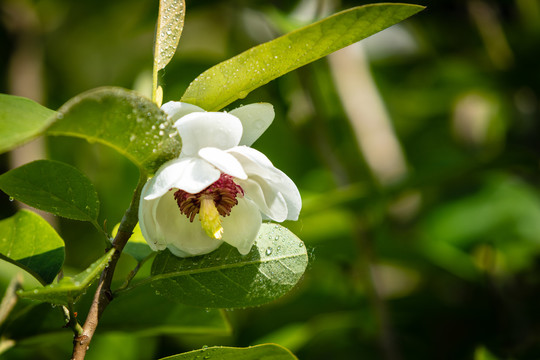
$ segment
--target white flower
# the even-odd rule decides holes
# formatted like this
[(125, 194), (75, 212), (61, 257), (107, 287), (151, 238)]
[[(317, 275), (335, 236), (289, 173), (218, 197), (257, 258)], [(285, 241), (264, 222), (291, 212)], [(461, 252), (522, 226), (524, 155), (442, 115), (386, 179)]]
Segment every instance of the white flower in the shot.
[(266, 156), (249, 146), (266, 130), (273, 120), (274, 112), (272, 105), (263, 103), (252, 104), (238, 108), (228, 113), (220, 112), (206, 112), (197, 106), (178, 102), (168, 102), (161, 107), (170, 116), (183, 142), (180, 157), (162, 165), (153, 178), (149, 180), (142, 190), (139, 212), (139, 221), (142, 234), (153, 250), (169, 249), (175, 255), (185, 257), (205, 254), (217, 249), (224, 241), (236, 247), (241, 254), (246, 255), (251, 249), (264, 217), (278, 222), (297, 219), (301, 208), (301, 199), (297, 188), (290, 178), (273, 166)]

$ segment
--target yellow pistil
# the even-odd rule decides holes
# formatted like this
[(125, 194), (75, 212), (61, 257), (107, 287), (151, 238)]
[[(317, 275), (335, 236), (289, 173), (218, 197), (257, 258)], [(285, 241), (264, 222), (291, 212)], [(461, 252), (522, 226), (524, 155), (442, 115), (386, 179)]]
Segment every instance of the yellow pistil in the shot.
[(216, 207), (212, 196), (207, 196), (203, 195), (200, 199), (200, 203), (199, 218), (201, 222), (202, 227), (205, 231), (208, 236), (212, 238), (217, 240), (221, 240), (223, 232), (223, 227), (221, 226), (221, 222), (220, 215)]

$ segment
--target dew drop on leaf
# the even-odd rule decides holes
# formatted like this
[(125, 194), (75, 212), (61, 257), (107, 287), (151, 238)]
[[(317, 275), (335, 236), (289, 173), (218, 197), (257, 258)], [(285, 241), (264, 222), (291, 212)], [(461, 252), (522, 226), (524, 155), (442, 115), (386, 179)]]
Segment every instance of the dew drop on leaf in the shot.
[(268, 247), (265, 252), (268, 256), (272, 254), (273, 250), (273, 248), (269, 247)]

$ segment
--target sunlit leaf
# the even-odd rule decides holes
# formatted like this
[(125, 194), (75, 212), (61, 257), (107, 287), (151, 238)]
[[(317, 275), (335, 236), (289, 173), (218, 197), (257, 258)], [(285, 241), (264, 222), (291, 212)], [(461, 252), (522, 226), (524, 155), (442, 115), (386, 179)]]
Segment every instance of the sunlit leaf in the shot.
[(374, 4), (354, 8), (341, 12), (315, 23), (248, 50), (209, 69), (196, 78), (190, 85), (182, 97), (182, 101), (199, 106), (209, 111), (220, 109), (234, 101), (245, 97), (251, 91), (291, 71), (365, 38), (405, 19), (422, 10), (422, 6), (403, 4)]
[(44, 107), (29, 99), (12, 95), (0, 94), (0, 153), (7, 151), (36, 137), (42, 133), (53, 120), (54, 111)]
[(161, 106), (163, 95), (163, 88), (158, 85), (158, 72), (166, 67), (172, 58), (176, 50), (183, 29), (185, 13), (185, 4), (184, 0), (159, 0), (159, 13), (156, 28), (154, 54), (153, 79), (153, 85), (152, 98), (158, 106)]
[(184, 0), (160, 0), (159, 5), (159, 12), (157, 24), (156, 43), (155, 45), (154, 60), (157, 71), (163, 69), (171, 60), (176, 50), (183, 29), (185, 13), (185, 4)]
[(46, 131), (50, 135), (61, 135), (79, 137), (86, 139), (91, 142), (100, 142), (112, 147), (129, 159), (140, 168), (151, 174), (164, 162), (178, 156), (181, 148), (180, 140), (164, 112), (148, 99), (134, 92), (119, 88), (108, 87), (91, 90), (73, 98), (60, 108), (57, 117), (57, 121)]
[(99, 202), (95, 188), (87, 177), (74, 167), (60, 162), (47, 160), (39, 160), (27, 164), (0, 175), (0, 189), (12, 197), (33, 207), (67, 218), (86, 221), (96, 221), (99, 210)]
[(308, 257), (303, 242), (288, 230), (276, 224), (263, 224), (255, 244), (248, 255), (243, 256), (238, 253), (237, 249), (226, 244), (208, 255), (189, 258), (179, 258), (166, 251), (159, 253), (154, 261), (152, 268), (152, 285), (157, 292), (176, 301), (196, 306), (211, 308), (229, 308), (255, 306), (275, 300), (291, 290), (301, 277), (307, 267)]
[(22, 210), (11, 217), (0, 221), (0, 258), (10, 262), (26, 270), (43, 284), (52, 282), (62, 267), (65, 257), (64, 242), (52, 227), (43, 219), (38, 215), (30, 211)]
[(79, 298), (99, 275), (108, 264), (115, 250), (112, 249), (91, 265), (84, 271), (73, 277), (64, 277), (57, 283), (44, 287), (31, 290), (18, 292), (18, 296), (25, 298), (47, 302), (58, 305), (67, 305), (75, 303)]
[(298, 359), (288, 350), (276, 344), (265, 344), (244, 348), (222, 347), (210, 347), (177, 355), (169, 356), (160, 360), (194, 360), (198, 359), (219, 360), (294, 360)]

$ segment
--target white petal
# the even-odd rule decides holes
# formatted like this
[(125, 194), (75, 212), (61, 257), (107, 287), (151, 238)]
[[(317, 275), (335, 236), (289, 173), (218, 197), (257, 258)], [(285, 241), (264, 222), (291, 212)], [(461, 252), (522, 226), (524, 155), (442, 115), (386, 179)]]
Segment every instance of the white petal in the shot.
[(268, 167), (275, 167), (272, 163), (264, 154), (259, 151), (247, 146), (237, 146), (226, 151), (232, 154), (239, 159), (244, 158), (248, 160), (244, 162), (246, 166), (250, 167), (254, 162), (255, 167), (252, 167), (252, 169), (258, 169), (259, 166)]
[(199, 150), (198, 155), (205, 160), (223, 172), (234, 177), (241, 179), (247, 179), (247, 176), (242, 167), (239, 161), (232, 155), (220, 149), (209, 147)]
[(222, 241), (213, 239), (207, 236), (202, 228), (197, 215), (192, 223), (188, 218), (180, 212), (172, 192), (170, 192), (159, 199), (159, 204), (157, 207), (156, 215), (160, 229), (170, 251), (177, 256), (186, 257), (206, 254), (215, 250), (222, 244)]
[(244, 191), (245, 195), (250, 198), (269, 219), (279, 222), (286, 220), (288, 213), (287, 204), (281, 193), (275, 191), (268, 183), (258, 176), (252, 176), (246, 180), (239, 180), (237, 181)]
[(174, 125), (177, 129), (179, 134), (182, 139), (182, 147), (181, 154), (189, 156), (194, 156), (201, 149), (207, 147), (213, 147), (225, 150), (237, 146), (242, 136), (242, 124), (238, 118), (227, 113), (217, 112), (194, 112), (180, 118)]
[(242, 123), (243, 129), (243, 134), (239, 144), (250, 146), (262, 135), (271, 124), (274, 118), (275, 114), (272, 104), (267, 103), (256, 103), (240, 107), (229, 112), (231, 114), (239, 118)]
[(255, 240), (261, 226), (262, 220), (260, 212), (255, 204), (244, 197), (242, 198), (238, 197), (238, 204), (234, 206), (229, 216), (222, 218), (223, 234), (223, 241), (237, 248), (241, 255), (245, 255), (249, 252)]
[[(271, 188), (273, 192), (281, 194), (287, 206), (287, 214), (285, 218), (289, 220), (297, 220), (301, 209), (301, 198), (298, 190), (295, 184), (288, 176), (278, 169), (274, 167), (268, 159), (263, 154), (256, 150), (248, 147), (240, 146), (227, 151), (239, 160), (244, 170), (248, 174), (248, 179), (252, 179), (258, 183), (263, 190), (267, 186)], [(269, 208), (271, 208), (272, 198), (265, 198)], [(248, 192), (246, 195), (251, 196)], [(265, 214), (270, 216), (270, 214), (266, 213)]]
[(158, 220), (156, 216), (156, 210), (160, 199), (146, 200), (143, 198), (147, 192), (151, 182), (147, 182), (142, 190), (139, 208), (139, 225), (143, 236), (152, 250), (156, 251), (165, 249), (166, 245), (166, 242), (161, 232), (158, 224)]
[(173, 123), (180, 118), (190, 113), (195, 112), (204, 112), (205, 110), (197, 106), (191, 104), (180, 102), (173, 101), (169, 101), (161, 106), (161, 108), (170, 118)]
[(220, 171), (204, 160), (199, 158), (187, 157), (179, 159), (171, 160), (160, 167), (155, 176), (151, 179), (149, 188), (144, 198), (147, 200), (158, 198), (173, 188), (178, 188), (190, 193), (197, 193), (219, 179), (221, 174)]

